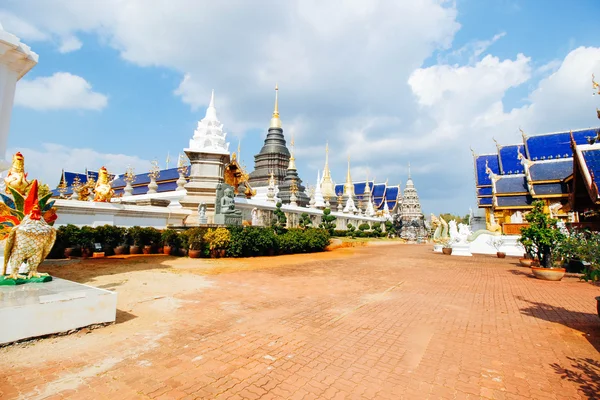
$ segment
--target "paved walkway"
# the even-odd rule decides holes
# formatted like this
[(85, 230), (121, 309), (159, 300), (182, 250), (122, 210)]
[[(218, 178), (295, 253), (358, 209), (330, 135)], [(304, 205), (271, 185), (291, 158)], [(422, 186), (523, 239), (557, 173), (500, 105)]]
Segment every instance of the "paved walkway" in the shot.
[(83, 263), (49, 269), (56, 275), (119, 291), (119, 323), (110, 327), (0, 349), (0, 398), (5, 399), (104, 399), (344, 399), (565, 399), (600, 398), (600, 320), (595, 313), (595, 296), (600, 295), (600, 288), (568, 278), (559, 283), (534, 280), (527, 269), (517, 266), (516, 260), (487, 257), (460, 258), (433, 254), (430, 246), (394, 245), (339, 250), (328, 254), (277, 257), (270, 260), (239, 260), (199, 261), (151, 257), (113, 272), (109, 265)]

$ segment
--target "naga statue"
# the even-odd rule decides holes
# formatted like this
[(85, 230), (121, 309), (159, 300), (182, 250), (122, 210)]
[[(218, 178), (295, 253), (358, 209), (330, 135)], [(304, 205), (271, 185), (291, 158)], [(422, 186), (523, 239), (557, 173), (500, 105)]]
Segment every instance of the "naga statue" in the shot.
[(114, 195), (114, 191), (112, 188), (112, 183), (115, 179), (109, 180), (108, 170), (104, 166), (100, 168), (98, 175), (98, 179), (95, 185), (94, 192), (95, 192), (94, 201), (97, 202), (109, 202)]
[[(2, 267), (0, 284), (15, 284), (24, 282), (18, 280), (37, 278), (42, 278), (44, 282), (52, 279), (46, 274), (38, 273), (37, 268), (50, 252), (56, 239), (56, 229), (50, 225), (56, 220), (56, 215), (52, 206), (54, 202), (50, 200), (51, 194), (46, 195), (42, 199), (38, 199), (38, 182), (34, 179), (28, 194), (25, 198), (15, 190), (11, 190), (14, 200), (2, 194), (5, 207), (15, 209), (13, 215), (0, 215), (0, 221), (4, 228), (9, 231), (6, 238), (6, 245), (4, 253), (4, 263)], [(27, 265), (26, 276), (18, 274), (23, 263)], [(10, 265), (10, 275), (3, 277), (7, 272)]]
[(431, 224), (435, 228), (433, 236), (433, 243), (443, 244), (449, 241), (448, 229), (448, 225), (444, 219), (440, 216), (439, 218), (432, 214), (431, 215)]
[(6, 187), (6, 193), (11, 194), (10, 187), (22, 195), (25, 196), (31, 184), (31, 183), (27, 181), (27, 173), (25, 173), (24, 164), (24, 159), (23, 155), (18, 151), (13, 157), (12, 164), (7, 176), (4, 179)]

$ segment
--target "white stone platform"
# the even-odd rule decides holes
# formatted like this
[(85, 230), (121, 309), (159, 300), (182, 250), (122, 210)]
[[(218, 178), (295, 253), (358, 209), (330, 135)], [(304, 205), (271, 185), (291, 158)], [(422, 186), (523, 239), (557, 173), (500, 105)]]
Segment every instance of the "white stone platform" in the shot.
[(470, 250), (470, 244), (468, 243), (456, 243), (452, 244), (452, 251), (451, 255), (454, 256), (472, 256), (472, 254)]
[(116, 317), (117, 293), (53, 277), (52, 282), (40, 283), (31, 283), (14, 286), (0, 286), (0, 319), (2, 327), (0, 331), (0, 345), (24, 339), (50, 334), (63, 332), (91, 325), (114, 322)]

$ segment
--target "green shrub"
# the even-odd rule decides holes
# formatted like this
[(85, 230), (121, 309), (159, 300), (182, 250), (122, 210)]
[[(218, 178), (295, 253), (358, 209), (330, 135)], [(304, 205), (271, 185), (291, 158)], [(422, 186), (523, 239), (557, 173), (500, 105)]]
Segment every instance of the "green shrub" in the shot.
[(343, 237), (347, 236), (348, 231), (346, 230), (334, 230), (332, 235), (330, 236), (337, 237)]
[(181, 240), (183, 242), (187, 241), (190, 250), (203, 250), (207, 245), (204, 240), (204, 237), (208, 230), (207, 228), (199, 227), (195, 227), (197, 228), (192, 228), (185, 231), (182, 235), (186, 238)]
[(178, 238), (178, 234), (175, 230), (171, 229), (164, 229), (161, 233), (161, 239), (163, 246), (177, 247), (179, 236)]
[(274, 216), (272, 222), (272, 226), (277, 234), (281, 234), (285, 232), (286, 230), (287, 218), (281, 208), (282, 204), (283, 203), (279, 202), (276, 204), (276, 208), (274, 211)]
[(88, 226), (83, 226), (80, 230), (78, 234), (77, 244), (83, 249), (92, 249), (94, 245), (96, 238), (96, 233), (95, 228)]
[(273, 229), (269, 228), (248, 226), (246, 227), (230, 227), (231, 239), (227, 252), (227, 256), (238, 257), (259, 256), (268, 254), (277, 250), (278, 241)]
[(331, 214), (331, 208), (327, 208), (323, 210), (322, 222), (319, 226), (319, 227), (328, 231), (330, 235), (333, 235), (333, 233), (336, 227), (336, 218), (335, 216)]
[(312, 226), (312, 221), (308, 213), (302, 213), (300, 217), (299, 224), (300, 227), (304, 229)]
[(161, 241), (161, 235), (160, 231), (153, 227), (144, 227), (146, 228), (142, 228), (142, 235), (143, 245), (160, 245)]
[(144, 237), (142, 229), (144, 229), (139, 226), (134, 226), (127, 229), (127, 237), (130, 244), (130, 245), (137, 246), (143, 246)]

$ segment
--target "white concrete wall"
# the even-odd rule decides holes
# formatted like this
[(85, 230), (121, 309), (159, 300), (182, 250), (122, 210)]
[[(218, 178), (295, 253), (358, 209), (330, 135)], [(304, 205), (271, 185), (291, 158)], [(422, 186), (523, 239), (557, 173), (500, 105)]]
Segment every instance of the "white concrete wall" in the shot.
[(72, 200), (57, 199), (55, 205), (58, 217), (55, 226), (70, 224), (81, 226), (99, 226), (107, 224), (111, 225), (127, 227), (136, 226), (141, 226), (145, 227), (150, 226), (158, 229), (162, 229), (170, 225), (179, 226), (183, 226), (185, 218), (191, 213), (187, 210), (167, 207), (128, 205), (113, 203), (87, 202)]

